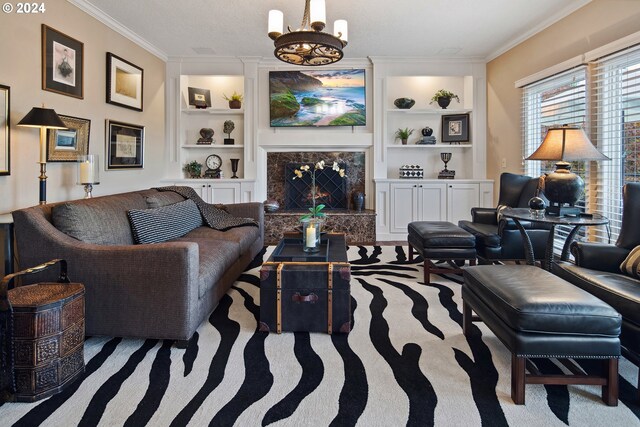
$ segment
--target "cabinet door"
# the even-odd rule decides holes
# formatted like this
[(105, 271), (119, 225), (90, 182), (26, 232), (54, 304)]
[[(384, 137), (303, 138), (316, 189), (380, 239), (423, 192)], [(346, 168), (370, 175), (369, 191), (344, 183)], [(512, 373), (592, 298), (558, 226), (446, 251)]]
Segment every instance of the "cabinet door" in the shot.
[(417, 184), (409, 183), (395, 183), (391, 185), (391, 209), (390, 218), (391, 222), (390, 233), (407, 233), (407, 227), (409, 223), (417, 219), (418, 204), (417, 197)]
[(176, 183), (173, 185), (179, 186), (184, 185), (192, 187), (195, 191), (205, 202), (210, 203), (210, 193), (209, 189), (210, 185), (204, 184), (189, 183), (185, 183), (181, 182), (182, 183)]
[(443, 184), (418, 184), (417, 194), (418, 196), (418, 219), (422, 221), (446, 221), (446, 184), (442, 183)]
[(240, 183), (212, 183), (210, 191), (211, 203), (222, 204), (228, 204), (237, 203), (241, 201), (240, 187)]
[(479, 183), (452, 183), (447, 185), (447, 213), (448, 221), (457, 225), (459, 220), (471, 220), (471, 208), (480, 206), (480, 189)]

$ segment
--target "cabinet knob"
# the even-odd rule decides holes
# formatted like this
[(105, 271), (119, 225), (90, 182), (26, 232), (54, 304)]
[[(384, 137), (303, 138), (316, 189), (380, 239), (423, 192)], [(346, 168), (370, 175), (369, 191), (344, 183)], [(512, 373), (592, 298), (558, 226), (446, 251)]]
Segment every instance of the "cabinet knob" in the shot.
[(449, 188), (452, 188), (454, 186), (450, 185), (449, 184)]
[(202, 184), (202, 187), (204, 188), (207, 186), (204, 184)]
[(419, 184), (419, 188), (422, 188), (424, 186), (420, 185)]
[(210, 188), (210, 187), (213, 185), (209, 184), (206, 186)]
[(418, 186), (414, 184), (413, 187), (416, 188)]

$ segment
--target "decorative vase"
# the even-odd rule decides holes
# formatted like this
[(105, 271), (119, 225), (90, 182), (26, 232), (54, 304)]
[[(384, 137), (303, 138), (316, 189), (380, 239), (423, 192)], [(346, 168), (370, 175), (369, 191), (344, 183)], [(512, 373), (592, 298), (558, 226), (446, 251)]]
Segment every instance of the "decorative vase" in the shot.
[(234, 176), (230, 177), (235, 179), (239, 177), (237, 175), (239, 160), (241, 159), (230, 159), (231, 163), (231, 167), (232, 169), (233, 175)]
[(365, 195), (361, 192), (357, 192), (353, 194), (353, 199), (354, 209), (357, 211), (362, 211), (364, 205), (364, 201)]
[(397, 108), (402, 109), (409, 109), (414, 106), (415, 102), (415, 100), (410, 98), (399, 98), (394, 101), (394, 104)]
[(229, 108), (232, 109), (240, 109), (241, 107), (241, 101), (237, 100), (230, 100), (229, 103)]
[(427, 126), (421, 130), (421, 134), (424, 136), (431, 136), (433, 132), (433, 129)]
[(268, 199), (263, 202), (263, 204), (265, 212), (274, 212), (278, 210), (280, 206), (278, 201), (274, 199)]
[(451, 98), (447, 97), (438, 97), (437, 100), (438, 105), (443, 109), (446, 109), (449, 104), (450, 104), (451, 100)]
[(321, 228), (324, 221), (319, 218), (306, 218), (301, 220), (302, 226), (302, 232), (303, 250), (306, 252), (318, 252), (320, 249), (320, 242)]

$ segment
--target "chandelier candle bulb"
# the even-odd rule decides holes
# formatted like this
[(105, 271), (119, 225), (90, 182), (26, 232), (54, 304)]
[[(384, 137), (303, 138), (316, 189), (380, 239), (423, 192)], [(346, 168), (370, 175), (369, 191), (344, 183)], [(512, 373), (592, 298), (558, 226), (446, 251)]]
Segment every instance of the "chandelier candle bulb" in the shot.
[(345, 44), (348, 40), (348, 25), (346, 20), (341, 19), (339, 20), (334, 21), (334, 36), (340, 38)]
[(316, 29), (317, 25), (318, 26), (322, 27), (316, 31), (320, 31), (324, 28), (326, 21), (325, 4), (325, 0), (311, 0), (310, 5), (310, 17), (312, 28)]
[(268, 34), (270, 38), (274, 39), (281, 35), (283, 31), (283, 12), (279, 10), (270, 10), (268, 17)]

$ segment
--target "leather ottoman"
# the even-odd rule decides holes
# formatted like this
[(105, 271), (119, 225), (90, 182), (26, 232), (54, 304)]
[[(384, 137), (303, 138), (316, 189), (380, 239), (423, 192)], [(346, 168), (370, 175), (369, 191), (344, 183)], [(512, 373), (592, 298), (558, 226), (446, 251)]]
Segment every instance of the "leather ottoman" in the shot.
[[(512, 386), (511, 395), (515, 404), (525, 404), (525, 384), (585, 384), (602, 386), (602, 399), (608, 406), (616, 406), (618, 398), (618, 359), (620, 355), (620, 340), (621, 316), (612, 307), (585, 291), (542, 269), (532, 266), (504, 265), (487, 265), (465, 269), (462, 291), (463, 305), (463, 330), (465, 335), (471, 334), (472, 310), (502, 342), (512, 354), (511, 382)], [(540, 375), (533, 364), (527, 362), (527, 358), (558, 358), (575, 375)], [(574, 361), (565, 359), (603, 359), (603, 376), (586, 375)], [(526, 374), (525, 367), (531, 372)]]
[[(472, 267), (476, 262), (475, 238), (472, 234), (449, 222), (425, 221), (418, 221), (409, 223), (408, 228), (409, 261), (413, 260), (414, 250), (424, 258), (424, 284), (430, 284), (430, 273), (463, 273), (458, 264), (459, 262), (462, 266), (467, 259)], [(432, 260), (445, 260), (454, 268), (440, 268), (435, 265)]]

